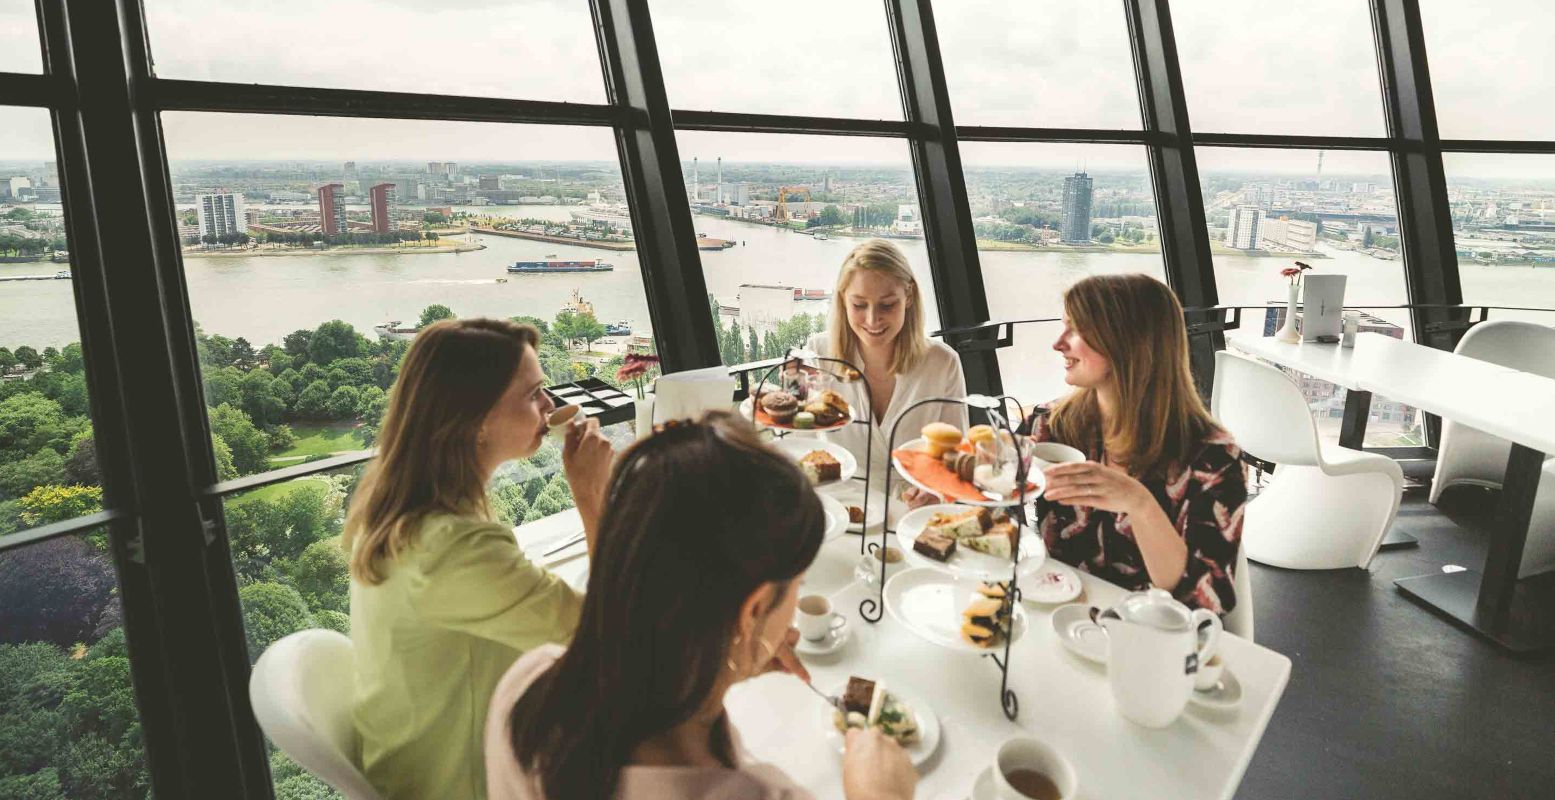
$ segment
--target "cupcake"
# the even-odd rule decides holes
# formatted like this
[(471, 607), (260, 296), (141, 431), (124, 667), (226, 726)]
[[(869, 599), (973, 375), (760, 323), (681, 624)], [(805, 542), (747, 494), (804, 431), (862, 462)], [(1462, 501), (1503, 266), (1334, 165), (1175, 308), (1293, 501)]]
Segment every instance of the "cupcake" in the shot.
[(784, 391), (774, 391), (763, 394), (760, 398), (761, 407), (775, 423), (787, 424), (794, 418), (799, 408), (798, 400), (791, 394)]

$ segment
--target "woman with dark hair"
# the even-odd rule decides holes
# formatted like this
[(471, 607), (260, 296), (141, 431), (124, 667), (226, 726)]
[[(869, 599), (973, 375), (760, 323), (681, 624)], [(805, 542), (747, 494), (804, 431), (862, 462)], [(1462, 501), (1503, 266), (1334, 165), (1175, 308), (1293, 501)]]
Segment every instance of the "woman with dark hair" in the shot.
[(1068, 396), (1034, 411), (1024, 427), (1037, 441), (1057, 441), (1083, 451), (1089, 460), (1047, 468), (1048, 488), (1038, 504), (1039, 528), (1051, 556), (1132, 591), (1155, 587), (1168, 590), (1187, 605), (1227, 614), (1236, 604), (1233, 580), (1247, 495), (1239, 448), (1203, 405), (1191, 377), (1182, 307), (1168, 286), (1143, 274), (1090, 276), (1074, 284), (1064, 294), (1064, 331), (1052, 347), (1064, 357), (1066, 382), (1076, 388)]
[[(545, 646), (524, 655), (501, 680), (486, 721), (487, 783), (493, 800), (602, 800), (606, 798), (802, 798), (810, 795), (773, 767), (746, 763), (723, 707), (724, 693), (736, 683), (782, 666), (795, 634), (791, 629), (800, 577), (819, 551), (825, 524), (821, 505), (807, 479), (787, 458), (759, 442), (747, 422), (716, 412), (700, 423), (677, 424), (635, 445), (622, 456), (611, 477), (578, 630), (569, 647)], [(849, 798), (910, 798), (916, 777), (904, 751), (877, 732), (850, 734), (844, 772)]]
[[(361, 760), (365, 775), (384, 798), (485, 797), (480, 737), (489, 698), (501, 675), (524, 652), (545, 643), (566, 641), (576, 625), (582, 598), (558, 578), (526, 560), (509, 526), (491, 518), (485, 485), (502, 462), (533, 455), (541, 445), (553, 405), (541, 389), (545, 382), (536, 351), (536, 329), (500, 319), (445, 320), (422, 329), (409, 349), (390, 397), (379, 440), (379, 451), (355, 492), (342, 539), (349, 551), (351, 629), (356, 669), (355, 722), (361, 737)], [(591, 546), (611, 454), (611, 447), (593, 420), (569, 428), (562, 459)]]

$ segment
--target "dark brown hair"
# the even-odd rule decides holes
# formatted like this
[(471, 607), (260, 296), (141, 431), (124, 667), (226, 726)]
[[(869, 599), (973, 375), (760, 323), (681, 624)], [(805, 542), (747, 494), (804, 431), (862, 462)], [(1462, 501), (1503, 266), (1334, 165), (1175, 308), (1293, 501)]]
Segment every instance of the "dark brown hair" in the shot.
[(1183, 309), (1169, 286), (1144, 274), (1092, 275), (1072, 285), (1064, 294), (1064, 310), (1072, 327), (1091, 348), (1107, 359), (1117, 402), (1114, 416), (1103, 424), (1095, 388), (1079, 388), (1056, 404), (1049, 419), (1054, 438), (1088, 452), (1100, 440), (1109, 455), (1136, 477), (1164, 477), (1173, 469), (1185, 464), (1202, 441), (1218, 428), (1201, 399), (1191, 377)]
[[(598, 800), (614, 796), (621, 770), (639, 744), (690, 719), (704, 705), (726, 666), (739, 611), (750, 594), (769, 582), (784, 590), (813, 560), (823, 539), (824, 514), (813, 487), (789, 459), (760, 442), (747, 422), (726, 413), (712, 413), (700, 423), (672, 426), (628, 449), (613, 471), (577, 632), (565, 654), (532, 684), (510, 712), (511, 744), (518, 763), (537, 776), (547, 798)], [(726, 765), (735, 764), (725, 718), (716, 727), (712, 749)]]
[(386, 563), (405, 549), (426, 514), (439, 511), (461, 514), (487, 514), (485, 483), (477, 455), (479, 431), (488, 413), (512, 384), (526, 350), (535, 350), (540, 336), (534, 327), (499, 319), (442, 320), (421, 330), (409, 348), (390, 396), (379, 438), (379, 450), (355, 494), (344, 530), (343, 545), (350, 550), (350, 576), (371, 585), (384, 581)]

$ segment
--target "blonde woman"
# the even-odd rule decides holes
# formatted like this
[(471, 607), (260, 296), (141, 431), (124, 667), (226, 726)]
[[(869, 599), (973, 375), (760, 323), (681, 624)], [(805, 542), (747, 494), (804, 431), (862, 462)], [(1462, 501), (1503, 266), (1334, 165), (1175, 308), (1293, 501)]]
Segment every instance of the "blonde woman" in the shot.
[[(490, 518), (485, 488), (499, 464), (534, 454), (541, 445), (552, 404), (541, 390), (545, 380), (536, 351), (538, 332), (528, 326), (500, 320), (472, 319), (441, 321), (421, 331), (407, 353), (382, 426), (379, 452), (355, 494), (343, 536), (350, 551), (351, 636), (355, 647), (356, 687), (354, 718), (361, 737), (361, 759), (366, 776), (384, 798), (486, 797), (481, 737), (489, 699), (501, 676), (521, 654), (543, 644), (569, 641), (578, 620), (582, 597), (554, 575), (525, 560), (509, 527)], [(592, 420), (569, 429), (562, 453), (591, 550), (612, 451)]]
[(1058, 465), (1047, 470), (1048, 488), (1038, 505), (1039, 527), (1050, 556), (1130, 590), (1165, 588), (1187, 605), (1228, 614), (1236, 603), (1233, 580), (1247, 495), (1238, 447), (1206, 410), (1191, 379), (1182, 308), (1168, 286), (1146, 275), (1096, 275), (1077, 282), (1064, 295), (1064, 330), (1052, 347), (1063, 356), (1066, 382), (1076, 388), (1066, 397), (1037, 409), (1025, 424), (1036, 440), (1061, 442), (1086, 452), (1088, 461)]
[[(874, 238), (855, 247), (844, 260), (836, 284), (829, 330), (811, 337), (808, 347), (821, 355), (848, 360), (865, 373), (869, 394), (866, 405), (865, 382), (838, 385), (858, 414), (870, 407), (874, 451), (867, 453), (869, 432), (857, 425), (823, 435), (847, 447), (860, 461), (869, 458), (872, 488), (883, 487), (888, 464), (888, 439), (892, 426), (900, 422), (898, 437), (904, 441), (916, 437), (922, 426), (938, 420), (966, 428), (966, 409), (958, 405), (927, 405), (907, 413), (908, 406), (931, 397), (962, 397), (967, 393), (959, 356), (944, 343), (926, 337), (922, 294), (904, 253), (892, 243)], [(910, 508), (938, 501), (935, 496), (906, 487), (899, 495)]]

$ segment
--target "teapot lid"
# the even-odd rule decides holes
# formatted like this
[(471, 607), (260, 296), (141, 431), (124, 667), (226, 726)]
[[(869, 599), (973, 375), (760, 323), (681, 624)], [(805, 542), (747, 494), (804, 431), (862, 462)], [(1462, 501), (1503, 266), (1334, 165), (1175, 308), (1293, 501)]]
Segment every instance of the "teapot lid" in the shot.
[(1190, 626), (1191, 615), (1187, 607), (1162, 588), (1152, 587), (1144, 591), (1131, 594), (1112, 610), (1122, 619), (1164, 631), (1186, 630)]

